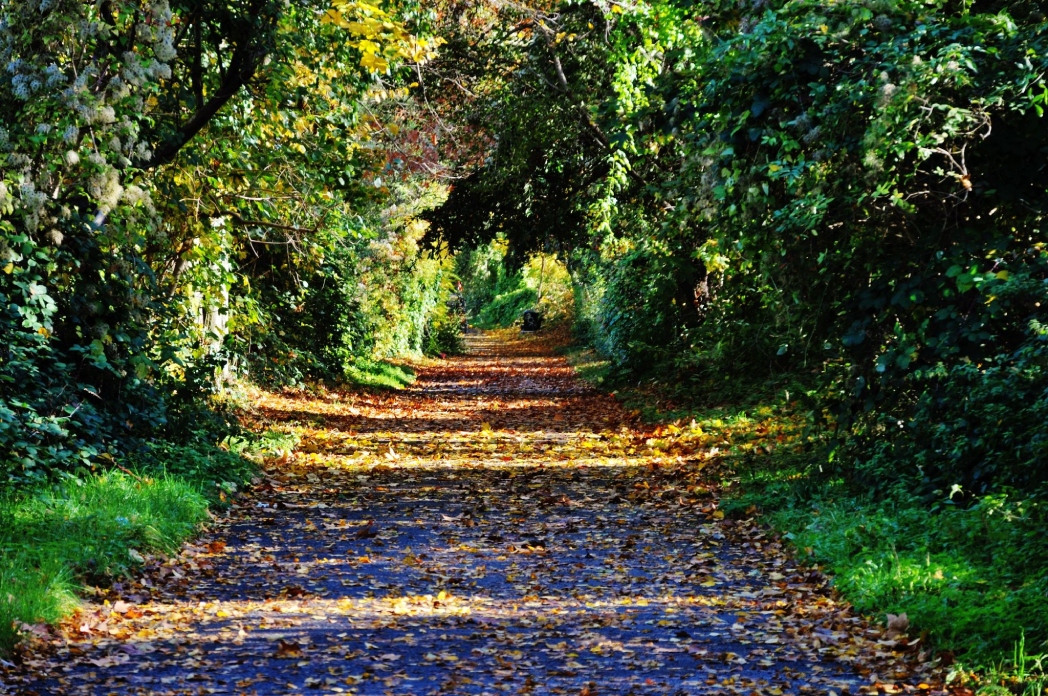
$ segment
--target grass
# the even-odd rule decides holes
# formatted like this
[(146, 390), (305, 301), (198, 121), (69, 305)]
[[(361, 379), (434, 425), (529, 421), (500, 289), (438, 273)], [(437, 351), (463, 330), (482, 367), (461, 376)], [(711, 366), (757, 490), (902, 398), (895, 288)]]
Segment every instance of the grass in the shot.
[(173, 552), (183, 540), (192, 535), (206, 517), (207, 501), (198, 488), (171, 476), (145, 478), (114, 471), (80, 480), (71, 479), (46, 489), (9, 496), (0, 502), (0, 651), (9, 651), (17, 641), (20, 624), (56, 623), (78, 607), (77, 592), (83, 584), (104, 584), (141, 564), (144, 554)]
[[(14, 649), (26, 625), (56, 624), (77, 610), (85, 586), (105, 586), (133, 571), (148, 555), (172, 553), (200, 528), (210, 506), (221, 506), (258, 473), (254, 458), (294, 447), (293, 434), (270, 431), (260, 436), (229, 437), (218, 447), (202, 432), (185, 445), (157, 440), (143, 451), (128, 455), (119, 461), (109, 458), (107, 471), (72, 477), (53, 485), (30, 490), (10, 491), (0, 496), (0, 657)], [(359, 361), (353, 366), (352, 379), (363, 387), (398, 390), (414, 381), (416, 375), (410, 368), (382, 361)]]
[(415, 381), (416, 374), (410, 367), (389, 362), (363, 359), (357, 359), (346, 371), (347, 380), (351, 383), (363, 387), (375, 389), (402, 389)]
[(968, 664), (986, 667), (1002, 660), (1021, 638), (1043, 650), (1048, 634), (1048, 558), (1044, 553), (1044, 534), (1048, 530), (1044, 501), (999, 495), (985, 497), (969, 508), (948, 507), (935, 513), (917, 499), (870, 500), (850, 495), (833, 482), (807, 480), (804, 472), (756, 468), (744, 474), (723, 508), (730, 513), (755, 507), (763, 511), (768, 522), (786, 535), (803, 555), (832, 572), (836, 588), (862, 612), (882, 617), (888, 613), (906, 613), (916, 632), (926, 631), (932, 647), (954, 654)]
[(289, 435), (272, 432), (259, 437), (228, 439), (221, 447), (201, 441), (192, 444), (152, 443), (148, 450), (131, 455), (119, 462), (111, 461), (112, 470), (68, 479), (48, 487), (10, 492), (0, 498), (0, 656), (10, 652), (17, 643), (24, 625), (56, 624), (79, 608), (79, 596), (86, 586), (106, 586), (140, 566), (148, 555), (172, 553), (206, 521), (209, 506), (221, 505), (258, 472), (252, 458), (287, 447)]
[(761, 514), (764, 522), (784, 535), (802, 558), (828, 572), (837, 590), (859, 611), (884, 622), (887, 614), (907, 614), (911, 635), (923, 637), (923, 644), (951, 668), (951, 676), (978, 688), (979, 693), (1041, 695), (1048, 681), (1046, 673), (1048, 646), (1048, 554), (1044, 554), (1044, 540), (1048, 532), (1048, 507), (1040, 497), (1001, 494), (985, 496), (966, 507), (945, 505), (934, 511), (927, 503), (899, 492), (894, 497), (875, 501), (820, 473), (817, 457), (801, 453), (781, 453), (739, 461), (733, 483), (724, 493), (720, 508), (728, 515)]

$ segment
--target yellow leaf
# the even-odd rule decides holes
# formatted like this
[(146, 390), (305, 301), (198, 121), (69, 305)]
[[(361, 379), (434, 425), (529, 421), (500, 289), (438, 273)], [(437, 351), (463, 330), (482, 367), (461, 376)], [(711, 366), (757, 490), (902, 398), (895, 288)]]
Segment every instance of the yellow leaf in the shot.
[(363, 2), (357, 2), (353, 4), (367, 15), (373, 15), (377, 17), (384, 17), (388, 14), (376, 6)]
[(1009, 271), (1004, 270), (996, 273), (995, 278), (1002, 280), (1008, 280), (1010, 275)]
[(712, 515), (713, 518), (718, 520), (723, 519), (724, 519), (725, 515), (723, 511), (721, 510), (716, 510)]
[(376, 43), (366, 39), (363, 39), (357, 43), (357, 48), (365, 54), (377, 54), (382, 48)]
[(321, 22), (325, 24), (334, 24), (348, 29), (348, 24), (341, 14), (334, 10), (327, 10), (321, 19)]
[(389, 65), (387, 61), (379, 56), (370, 53), (366, 53), (362, 56), (360, 64), (367, 69), (373, 71), (383, 71), (388, 69)]
[(13, 273), (14, 267), (13, 263), (9, 263), (3, 269), (4, 273), (9, 274)]
[(346, 28), (352, 33), (365, 36), (371, 38), (377, 34), (377, 29), (372, 25), (365, 22), (349, 22)]

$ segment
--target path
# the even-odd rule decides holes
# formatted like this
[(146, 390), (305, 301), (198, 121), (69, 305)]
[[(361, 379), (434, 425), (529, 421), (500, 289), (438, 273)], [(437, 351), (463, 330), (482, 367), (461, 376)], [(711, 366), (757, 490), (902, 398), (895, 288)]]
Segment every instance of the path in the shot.
[(709, 694), (858, 693), (875, 681), (891, 683), (904, 662), (896, 646), (831, 598), (820, 575), (798, 569), (756, 525), (716, 519), (714, 499), (686, 473), (695, 463), (670, 465), (646, 445), (646, 435), (626, 426), (623, 412), (610, 398), (586, 390), (563, 361), (544, 353), (541, 344), (473, 339), (471, 354), (425, 370), (412, 390), (392, 395), (343, 395), (320, 399), (268, 396), (259, 413), (274, 424), (306, 426), (301, 451), (268, 466), (265, 482), (182, 557), (154, 566), (141, 582), (115, 588), (110, 607), (97, 607), (78, 621), (81, 631), (32, 665), (36, 676), (15, 693), (60, 694), (552, 694)]

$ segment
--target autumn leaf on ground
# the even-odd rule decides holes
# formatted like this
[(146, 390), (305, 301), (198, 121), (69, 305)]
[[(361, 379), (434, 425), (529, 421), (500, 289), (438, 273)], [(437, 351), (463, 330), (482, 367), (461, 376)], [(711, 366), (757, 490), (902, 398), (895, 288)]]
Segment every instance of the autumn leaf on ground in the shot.
[[(292, 693), (303, 690), (408, 696), (442, 693), (600, 694), (699, 694), (873, 693), (869, 675), (883, 693), (942, 683), (901, 638), (909, 625), (904, 615), (889, 617), (887, 633), (836, 600), (823, 577), (784, 552), (780, 541), (749, 518), (727, 519), (717, 502), (724, 465), (716, 458), (689, 459), (685, 453), (713, 451), (735, 425), (636, 426), (612, 398), (580, 386), (570, 368), (540, 341), (471, 336), (472, 355), (449, 358), (422, 370), (415, 385), (399, 393), (345, 393), (337, 399), (302, 393), (258, 393), (256, 407), (271, 425), (290, 414), (309, 414), (309, 431), (295, 450), (268, 461), (257, 488), (214, 521), (204, 538), (174, 559), (144, 564), (133, 579), (115, 584), (68, 625), (56, 653), (29, 658), (17, 684), (26, 693), (103, 694), (224, 692), (231, 683), (247, 693)], [(469, 385), (449, 395), (444, 384)]]

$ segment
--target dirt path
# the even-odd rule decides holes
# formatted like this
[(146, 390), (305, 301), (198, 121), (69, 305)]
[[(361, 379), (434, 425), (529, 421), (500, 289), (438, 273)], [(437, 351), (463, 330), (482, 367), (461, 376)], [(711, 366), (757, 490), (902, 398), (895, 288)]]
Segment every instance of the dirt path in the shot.
[(301, 451), (268, 466), (266, 481), (182, 557), (152, 567), (142, 581), (115, 588), (109, 606), (89, 610), (52, 649), (51, 657), (30, 658), (31, 678), (7, 689), (26, 694), (282, 694), (306, 692), (360, 694), (709, 694), (858, 693), (902, 677), (912, 656), (830, 598), (821, 575), (799, 570), (756, 525), (719, 519), (715, 500), (695, 478), (698, 462), (668, 459), (646, 445), (648, 434), (627, 427), (624, 414), (610, 398), (586, 390), (563, 361), (544, 352), (540, 344), (473, 339), (471, 354), (423, 371), (414, 389), (392, 395), (342, 395), (323, 399), (266, 397), (259, 414), (273, 423), (305, 428)]

